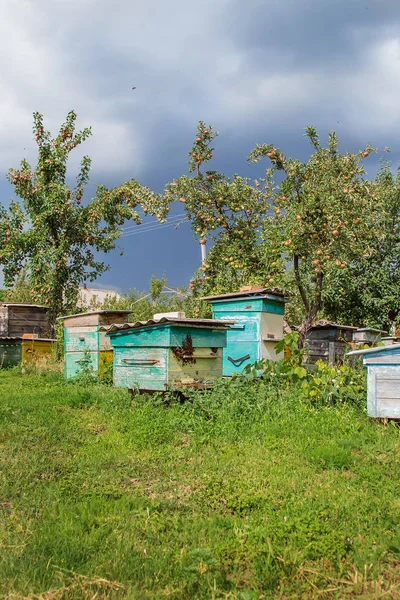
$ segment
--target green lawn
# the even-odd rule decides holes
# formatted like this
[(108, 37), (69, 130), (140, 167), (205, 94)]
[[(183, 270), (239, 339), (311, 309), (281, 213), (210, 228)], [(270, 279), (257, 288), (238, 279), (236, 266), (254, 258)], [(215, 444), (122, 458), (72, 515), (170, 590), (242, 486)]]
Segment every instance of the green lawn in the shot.
[(367, 419), (364, 409), (348, 405), (322, 406), (300, 403), (293, 392), (276, 389), (262, 382), (218, 384), (212, 394), (198, 394), (185, 404), (173, 403), (166, 407), (160, 399), (139, 397), (133, 405), (129, 392), (100, 385), (66, 384), (57, 373), (22, 375), (16, 371), (0, 371), (0, 596), (6, 598), (37, 598), (48, 600), (67, 598), (170, 598), (174, 599), (219, 598), (250, 600), (260, 598), (400, 598), (400, 445), (399, 428)]

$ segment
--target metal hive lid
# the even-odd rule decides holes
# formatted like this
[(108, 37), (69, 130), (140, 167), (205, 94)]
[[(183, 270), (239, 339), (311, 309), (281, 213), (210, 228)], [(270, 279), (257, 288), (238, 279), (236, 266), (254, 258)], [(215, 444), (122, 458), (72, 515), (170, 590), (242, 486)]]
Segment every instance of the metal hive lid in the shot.
[(313, 329), (323, 329), (328, 328), (343, 329), (355, 331), (359, 329), (357, 327), (338, 324), (334, 322), (322, 319), (320, 320), (315, 322), (311, 324), (310, 330)]
[(381, 352), (388, 353), (392, 352), (393, 350), (400, 349), (400, 343), (396, 344), (394, 344), (383, 346), (379, 346), (372, 348), (368, 348), (349, 352), (346, 356), (355, 355), (373, 354)]
[(158, 320), (150, 319), (146, 321), (138, 321), (134, 323), (115, 324), (108, 326), (99, 327), (101, 331), (106, 331), (109, 333), (134, 329), (139, 329), (145, 327), (163, 324), (190, 325), (194, 327), (208, 327), (218, 329), (229, 329), (231, 325), (235, 324), (236, 321), (207, 319), (185, 318), (170, 318), (164, 317)]
[(385, 330), (381, 330), (376, 328), (370, 327), (366, 327), (362, 328), (358, 328), (357, 331), (358, 332), (366, 332), (366, 331), (378, 333), (389, 333)]
[(4, 302), (0, 302), (0, 307), (11, 307), (20, 308), (18, 307), (41, 309), (48, 311), (49, 307), (48, 306), (32, 304), (22, 303)]
[(56, 319), (57, 320), (66, 319), (74, 317), (78, 317), (90, 315), (101, 314), (131, 314), (133, 310), (94, 310), (96, 311), (91, 311), (61, 316)]
[(262, 289), (250, 291), (235, 292), (213, 296), (202, 297), (201, 300), (209, 301), (212, 300), (226, 300), (231, 298), (236, 299), (254, 297), (258, 297), (262, 298), (267, 297), (272, 297), (281, 299), (286, 302), (288, 301), (283, 292), (280, 288), (262, 288)]
[(0, 336), (0, 343), (3, 341), (15, 341), (36, 342), (54, 342), (58, 341), (56, 339), (48, 338), (24, 338), (21, 336)]

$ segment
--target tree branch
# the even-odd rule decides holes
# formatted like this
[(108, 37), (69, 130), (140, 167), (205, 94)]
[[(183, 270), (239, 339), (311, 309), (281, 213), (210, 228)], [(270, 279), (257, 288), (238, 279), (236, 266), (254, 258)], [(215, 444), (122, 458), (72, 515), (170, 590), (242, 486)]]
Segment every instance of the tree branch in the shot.
[(294, 271), (296, 283), (305, 308), (307, 312), (310, 310), (309, 304), (305, 290), (301, 280), (299, 268), (299, 256), (295, 254), (293, 258), (294, 262)]

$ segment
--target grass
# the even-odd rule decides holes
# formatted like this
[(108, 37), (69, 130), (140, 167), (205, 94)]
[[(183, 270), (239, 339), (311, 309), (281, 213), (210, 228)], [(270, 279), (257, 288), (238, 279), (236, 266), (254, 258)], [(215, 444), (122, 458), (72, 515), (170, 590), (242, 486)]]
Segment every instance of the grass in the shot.
[(218, 384), (212, 393), (194, 395), (184, 404), (172, 402), (167, 408), (160, 398), (138, 397), (134, 403), (126, 390), (116, 390), (103, 385), (65, 383), (57, 373), (24, 374), (14, 371), (0, 371), (0, 596), (9, 599), (35, 598), (45, 600), (101, 598), (158, 599), (225, 598), (247, 600), (267, 598), (400, 598), (399, 474), (400, 470), (400, 439), (397, 427), (367, 419), (364, 408), (351, 405), (315, 405), (298, 401), (294, 391), (275, 388), (262, 382)]

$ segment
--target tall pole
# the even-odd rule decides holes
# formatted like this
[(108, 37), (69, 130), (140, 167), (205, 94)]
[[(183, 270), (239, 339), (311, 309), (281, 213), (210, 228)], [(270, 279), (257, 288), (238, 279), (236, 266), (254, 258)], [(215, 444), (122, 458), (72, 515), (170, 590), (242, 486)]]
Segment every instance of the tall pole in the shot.
[(204, 264), (207, 255), (206, 248), (206, 241), (202, 239), (200, 242), (201, 250), (201, 256), (202, 264)]

